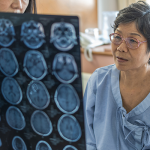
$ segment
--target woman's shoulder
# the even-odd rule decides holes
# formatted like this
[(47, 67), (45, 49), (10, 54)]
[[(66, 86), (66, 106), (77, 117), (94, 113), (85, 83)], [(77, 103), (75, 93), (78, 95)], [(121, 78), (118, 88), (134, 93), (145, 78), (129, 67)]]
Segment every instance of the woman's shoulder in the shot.
[(98, 68), (99, 69), (95, 69), (100, 73), (102, 72), (100, 71), (105, 71), (106, 72), (113, 69), (115, 67), (116, 69), (116, 65), (115, 64), (111, 64), (113, 65), (110, 65)]
[(102, 77), (107, 75), (105, 74), (107, 74), (111, 75), (109, 73), (113, 70), (111, 69), (116, 69), (116, 68), (115, 64), (113, 64), (108, 66), (102, 67), (101, 67), (95, 70), (92, 75), (91, 74), (90, 80), (95, 79), (93, 80), (97, 79), (97, 77), (103, 78)]
[(111, 73), (112, 69), (114, 69), (117, 67), (114, 65), (115, 64), (111, 65), (99, 68), (95, 70), (91, 76), (88, 81), (88, 86), (90, 86), (90, 88), (94, 90), (95, 92), (98, 86), (103, 80), (104, 82), (106, 78), (106, 81), (108, 79), (109, 81), (111, 77)]

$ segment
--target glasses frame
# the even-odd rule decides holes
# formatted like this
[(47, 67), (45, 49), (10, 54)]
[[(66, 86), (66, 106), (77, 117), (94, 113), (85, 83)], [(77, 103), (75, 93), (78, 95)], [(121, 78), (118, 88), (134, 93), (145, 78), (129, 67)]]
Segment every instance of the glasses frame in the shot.
[[(122, 43), (123, 43), (124, 40), (128, 48), (132, 49), (136, 49), (143, 43), (148, 42), (146, 41), (139, 41), (138, 39), (134, 38), (132, 39), (136, 39), (134, 40), (138, 41), (138, 46), (135, 48), (133, 48), (129, 47), (128, 42), (127, 44), (127, 39), (130, 39), (128, 38), (123, 38), (120, 34), (116, 33), (113, 33), (109, 35), (110, 39), (110, 41), (116, 45), (120, 45)], [(119, 35), (122, 39), (121, 43), (120, 44), (115, 44), (117, 43), (112, 42), (111, 37), (112, 35), (116, 35), (115, 34)]]

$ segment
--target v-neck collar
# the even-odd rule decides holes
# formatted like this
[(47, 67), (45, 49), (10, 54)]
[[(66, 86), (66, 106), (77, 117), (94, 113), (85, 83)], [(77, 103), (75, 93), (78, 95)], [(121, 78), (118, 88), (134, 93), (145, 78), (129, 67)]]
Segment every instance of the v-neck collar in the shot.
[[(111, 87), (114, 98), (118, 106), (119, 107), (123, 107), (122, 102), (122, 100), (120, 90), (119, 79), (120, 71), (116, 68), (115, 64), (112, 68), (111, 79)], [(149, 107), (150, 107), (150, 93), (149, 93), (144, 100), (140, 103), (128, 113), (128, 117), (132, 117), (138, 115), (142, 113)]]

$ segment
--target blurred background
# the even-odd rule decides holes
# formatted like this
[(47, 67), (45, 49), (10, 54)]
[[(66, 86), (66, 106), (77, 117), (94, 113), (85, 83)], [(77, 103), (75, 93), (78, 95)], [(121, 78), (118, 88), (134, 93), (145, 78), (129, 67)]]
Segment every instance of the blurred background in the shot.
[[(90, 76), (97, 68), (109, 65), (114, 63), (113, 60), (109, 38), (109, 34), (110, 34), (114, 32), (112, 27), (113, 25), (113, 21), (114, 21), (119, 10), (124, 8), (133, 3), (139, 1), (137, 0), (36, 0), (37, 2), (37, 6), (38, 14), (62, 15), (74, 15), (79, 17), (80, 21), (80, 31), (81, 59), (82, 75), (83, 91), (85, 90), (86, 84)], [(150, 0), (143, 0), (145, 1), (150, 4)]]

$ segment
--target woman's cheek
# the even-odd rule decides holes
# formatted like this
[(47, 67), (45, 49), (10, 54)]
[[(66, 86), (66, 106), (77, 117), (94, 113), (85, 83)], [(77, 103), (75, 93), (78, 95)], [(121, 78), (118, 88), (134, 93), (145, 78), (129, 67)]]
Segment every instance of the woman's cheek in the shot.
[(113, 56), (117, 48), (117, 46), (115, 46), (115, 45), (111, 43), (111, 48)]
[(8, 2), (10, 1), (4, 0), (0, 0), (0, 12), (7, 12), (11, 4), (11, 3)]

